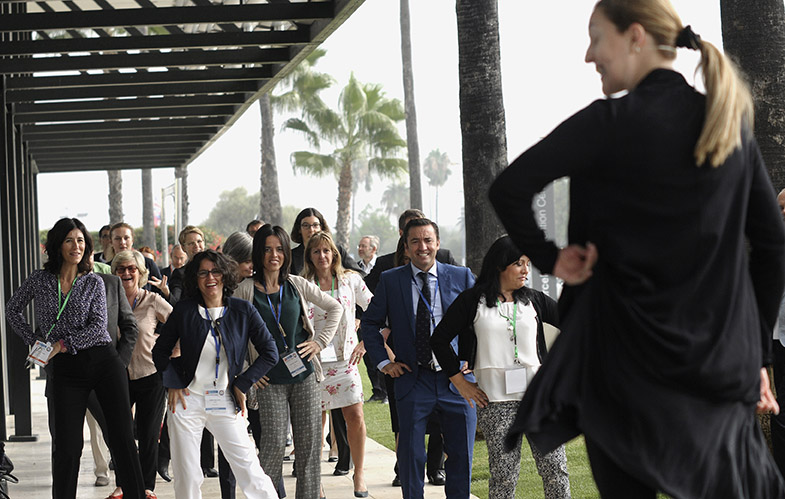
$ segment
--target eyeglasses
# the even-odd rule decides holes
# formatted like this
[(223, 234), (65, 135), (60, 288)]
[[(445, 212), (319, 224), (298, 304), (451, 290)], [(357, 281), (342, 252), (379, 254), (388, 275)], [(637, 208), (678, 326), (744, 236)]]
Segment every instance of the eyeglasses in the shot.
[(128, 272), (131, 274), (135, 274), (138, 270), (136, 266), (119, 267), (118, 265), (115, 270), (115, 274), (119, 275), (123, 275), (124, 273)]
[(215, 269), (207, 270), (201, 270), (196, 273), (197, 277), (201, 279), (205, 279), (209, 276), (207, 275), (211, 275), (216, 279), (223, 276), (223, 271), (219, 269), (213, 268)]
[(307, 230), (310, 228), (315, 229), (320, 229), (321, 227), (321, 223), (317, 222), (316, 223), (310, 224), (306, 223), (302, 223), (301, 226), (302, 229)]

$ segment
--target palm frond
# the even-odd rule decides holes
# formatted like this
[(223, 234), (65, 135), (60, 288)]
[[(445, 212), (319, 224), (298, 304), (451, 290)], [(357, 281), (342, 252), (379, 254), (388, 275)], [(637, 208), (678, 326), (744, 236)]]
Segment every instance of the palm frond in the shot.
[(319, 150), (320, 144), (320, 135), (313, 131), (305, 121), (299, 118), (289, 118), (282, 124), (281, 129), (284, 130), (289, 130), (299, 132), (304, 135), (309, 144)]
[(376, 157), (368, 159), (368, 166), (369, 170), (384, 178), (397, 178), (409, 171), (408, 170), (408, 161), (401, 158), (387, 158)]
[(315, 153), (308, 151), (296, 151), (289, 156), (294, 172), (301, 172), (318, 176), (324, 176), (329, 174), (333, 174), (340, 168), (333, 155), (326, 155)]

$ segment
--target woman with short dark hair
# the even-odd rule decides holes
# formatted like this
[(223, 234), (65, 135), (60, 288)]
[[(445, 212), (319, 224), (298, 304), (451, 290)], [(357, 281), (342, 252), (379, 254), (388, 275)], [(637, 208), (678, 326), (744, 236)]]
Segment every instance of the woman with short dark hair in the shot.
[[(153, 349), (153, 358), (157, 369), (163, 373), (164, 383), (168, 390), (168, 423), (176, 498), (201, 498), (200, 487), (204, 477), (199, 462), (199, 445), (204, 427), (214, 435), (246, 497), (270, 499), (278, 497), (271, 481), (261, 468), (254, 447), (248, 438), (244, 416), (245, 392), (279, 360), (274, 341), (257, 311), (248, 302), (231, 296), (236, 287), (235, 264), (230, 258), (211, 249), (196, 254), (186, 266), (184, 279), (186, 298), (177, 303)], [(258, 355), (250, 366), (243, 371), (249, 342), (253, 344)], [(179, 357), (170, 358), (178, 341), (181, 353)]]
[[(52, 463), (53, 480), (52, 493), (54, 498), (75, 498), (83, 440), (82, 435), (88, 394), (94, 389), (106, 417), (108, 429), (107, 442), (112, 451), (119, 483), (126, 492), (126, 497), (145, 498), (141, 469), (134, 441), (126, 371), (112, 343), (107, 328), (106, 296), (103, 281), (91, 271), (92, 240), (89, 233), (77, 218), (64, 218), (59, 220), (47, 234), (46, 251), (48, 258), (43, 270), (36, 270), (25, 280), (7, 303), (6, 316), (10, 325), (27, 345), (35, 345), (28, 359), (40, 365), (51, 364), (51, 390), (56, 416), (50, 415), (54, 420), (54, 439)], [(38, 329), (34, 330), (24, 317), (23, 311), (34, 298), (36, 303), (35, 312)]]

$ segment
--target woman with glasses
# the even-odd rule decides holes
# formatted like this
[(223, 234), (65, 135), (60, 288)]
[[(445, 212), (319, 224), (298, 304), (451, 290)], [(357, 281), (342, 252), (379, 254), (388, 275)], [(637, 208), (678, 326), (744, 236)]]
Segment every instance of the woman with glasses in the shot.
[[(246, 301), (231, 296), (236, 286), (236, 265), (231, 259), (211, 249), (195, 254), (185, 267), (184, 284), (187, 298), (179, 301), (166, 323), (153, 349), (153, 359), (158, 370), (163, 373), (164, 385), (168, 390), (168, 421), (175, 494), (177, 498), (197, 499), (201, 497), (200, 487), (204, 479), (199, 460), (199, 447), (204, 427), (214, 435), (232, 469), (238, 484), (247, 498), (276, 498), (277, 494), (269, 478), (261, 468), (254, 447), (247, 434), (244, 413), (246, 393), (252, 384), (268, 372), (279, 360), (274, 341), (257, 311)], [(253, 363), (243, 372), (249, 341), (258, 354)], [(180, 357), (169, 358), (179, 340)]]
[[(261, 227), (254, 236), (252, 261), (255, 272), (253, 280), (244, 280), (238, 289), (238, 296), (252, 302), (273, 334), (280, 360), (256, 385), (261, 425), (260, 452), (259, 458), (265, 471), (270, 475), (274, 483), (280, 483), (282, 472), (282, 457), (285, 453), (287, 430), (287, 410), (290, 415), (295, 451), (295, 465), (297, 480), (296, 499), (312, 499), (323, 496), (320, 492), (320, 461), (321, 441), (319, 383), (322, 379), (322, 370), (318, 354), (330, 344), (343, 314), (343, 309), (339, 303), (306, 279), (289, 274), (291, 252), (288, 233), (280, 227), (268, 224)], [(317, 332), (314, 328), (311, 303), (325, 310), (324, 326)]]
[[(479, 277), (474, 286), (457, 297), (433, 332), (431, 346), (438, 361), (462, 396), (471, 404), (477, 406), (477, 422), (485, 437), (490, 467), (489, 496), (496, 499), (514, 499), (520, 470), (521, 435), (508, 453), (504, 448), (504, 439), (514, 420), (526, 387), (547, 355), (546, 327), (553, 332), (558, 325), (557, 303), (543, 293), (524, 286), (531, 264), (507, 235), (493, 242), (484, 258)], [(544, 455), (530, 442), (531, 452), (542, 480), (546, 499), (562, 499), (571, 497), (565, 449), (563, 445)], [(473, 383), (464, 378), (459, 359), (468, 360), (468, 369), (475, 373), (477, 382)], [(458, 354), (450, 343), (458, 336)]]
[[(159, 323), (165, 323), (172, 310), (172, 306), (160, 295), (144, 289), (149, 273), (146, 267), (144, 257), (138, 250), (125, 250), (115, 255), (111, 265), (112, 273), (120, 278), (128, 301), (132, 309), (138, 325), (138, 335), (128, 368), (128, 383), (131, 407), (136, 406), (136, 423), (139, 446), (139, 458), (141, 463), (146, 495), (148, 499), (157, 497), (154, 493), (158, 458), (158, 438), (163, 418), (165, 394), (161, 376), (156, 369), (152, 357), (152, 350), (158, 336), (156, 329)], [(108, 498), (123, 496), (123, 489), (119, 486)]]
[[(295, 275), (300, 275), (304, 266), (304, 254), (305, 246), (312, 235), (319, 232), (331, 233), (330, 229), (323, 216), (316, 208), (309, 207), (302, 210), (297, 216), (293, 225), (291, 233), (291, 241), (298, 243), (300, 245), (291, 250), (291, 265), (290, 272)], [(355, 261), (342, 246), (337, 246), (344, 268), (354, 270), (364, 275)]]
[[(114, 348), (108, 331), (105, 288), (101, 278), (90, 272), (91, 236), (79, 219), (63, 218), (48, 232), (45, 249), (48, 259), (43, 269), (34, 271), (21, 285), (6, 304), (6, 318), (13, 329), (32, 350), (28, 360), (39, 365), (50, 364), (53, 375), (51, 381), (52, 404), (55, 409), (52, 463), (52, 494), (55, 499), (76, 497), (80, 460), (83, 444), (83, 429), (88, 395), (94, 389), (107, 420), (107, 443), (114, 457), (116, 474), (126, 497), (140, 499), (145, 496), (142, 475), (133, 435), (126, 369)], [(25, 320), (24, 310), (34, 298), (37, 330)]]

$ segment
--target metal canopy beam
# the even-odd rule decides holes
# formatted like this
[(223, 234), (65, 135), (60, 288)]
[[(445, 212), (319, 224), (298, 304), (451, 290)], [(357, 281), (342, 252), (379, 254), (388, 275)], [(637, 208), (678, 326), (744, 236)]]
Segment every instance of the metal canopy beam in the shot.
[(105, 120), (118, 120), (138, 118), (154, 118), (165, 117), (165, 118), (222, 116), (227, 117), (234, 115), (236, 111), (236, 106), (209, 106), (205, 108), (197, 107), (166, 107), (147, 109), (137, 109), (103, 110), (83, 112), (68, 112), (33, 115), (14, 115), (15, 124), (22, 124)]
[(0, 73), (9, 74), (20, 74), (40, 72), (50, 72), (72, 70), (84, 71), (93, 70), (114, 70), (130, 68), (209, 66), (284, 63), (289, 60), (289, 48), (262, 49), (256, 48), (242, 48), (235, 50), (198, 50), (158, 53), (76, 56), (28, 58), (17, 58), (4, 61), (0, 68)]
[(159, 160), (157, 161), (137, 161), (115, 164), (117, 163), (104, 163), (90, 164), (78, 162), (71, 163), (49, 162), (37, 163), (39, 172), (44, 173), (66, 172), (89, 171), (97, 171), (127, 169), (156, 168), (173, 168), (180, 165), (181, 161), (165, 161)]
[(226, 82), (167, 83), (159, 84), (150, 84), (83, 87), (73, 87), (46, 89), (12, 90), (6, 92), (6, 100), (11, 103), (26, 102), (41, 100), (53, 101), (58, 100), (116, 97), (131, 97), (187, 95), (230, 94), (246, 94), (256, 92), (260, 85), (255, 81), (230, 81)]
[(141, 98), (129, 99), (107, 99), (87, 101), (73, 101), (49, 103), (18, 104), (15, 109), (16, 116), (36, 114), (63, 113), (85, 113), (100, 110), (122, 110), (168, 108), (173, 107), (206, 107), (228, 105), (238, 105), (245, 102), (245, 94), (229, 94), (227, 95), (204, 95), (185, 97)]
[(12, 14), (0, 16), (0, 32), (7, 32), (104, 28), (132, 26), (155, 26), (222, 23), (256, 23), (261, 20), (269, 22), (276, 21), (306, 22), (322, 19), (330, 19), (334, 17), (334, 1), (280, 4), (218, 5), (195, 7), (175, 7), (103, 10), (68, 12)]
[(152, 144), (188, 144), (200, 146), (210, 138), (210, 134), (195, 134), (191, 135), (157, 135), (134, 137), (106, 137), (97, 142), (94, 137), (79, 139), (71, 137), (54, 139), (53, 138), (29, 140), (28, 145), (31, 151), (41, 151), (47, 149), (60, 150), (89, 148), (94, 147), (113, 146), (127, 144), (139, 145)]
[(174, 119), (140, 120), (134, 120), (107, 122), (78, 123), (54, 125), (41, 125), (27, 124), (22, 126), (22, 133), (28, 138), (38, 135), (45, 135), (55, 133), (71, 133), (81, 134), (88, 133), (92, 136), (109, 131), (114, 132), (135, 131), (144, 130), (148, 131), (167, 130), (167, 134), (171, 130), (209, 130), (223, 127), (227, 121), (223, 118), (219, 117), (206, 117), (208, 118)]
[(0, 56), (21, 55), (59, 54), (79, 52), (120, 52), (132, 50), (193, 49), (206, 49), (248, 47), (271, 45), (294, 45), (310, 43), (310, 31), (306, 26), (293, 30), (280, 31), (224, 32), (176, 35), (133, 36), (113, 37), (50, 39), (42, 39), (31, 41), (4, 41), (0, 46)]

